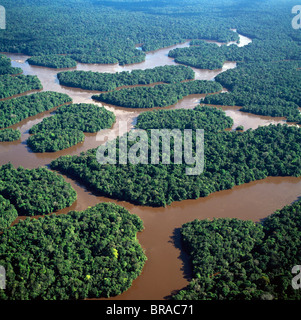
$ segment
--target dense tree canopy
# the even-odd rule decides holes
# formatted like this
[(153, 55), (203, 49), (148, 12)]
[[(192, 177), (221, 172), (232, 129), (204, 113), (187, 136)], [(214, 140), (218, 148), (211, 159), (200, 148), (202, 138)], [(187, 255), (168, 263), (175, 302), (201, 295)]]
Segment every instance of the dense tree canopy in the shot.
[(22, 73), (24, 71), (20, 68), (16, 68), (11, 66), (11, 60), (3, 54), (0, 54), (0, 75), (11, 74), (9, 75), (14, 75)]
[(34, 90), (38, 90), (42, 89), (42, 85), (40, 81), (37, 76), (26, 75), (18, 75), (14, 76), (8, 75), (0, 75), (0, 99), (1, 99), (9, 97), (29, 91)]
[(175, 58), (175, 62), (202, 69), (220, 69), (226, 61), (232, 61), (250, 63), (255, 63), (253, 62), (261, 63), (274, 61), (291, 60), (299, 60), (301, 55), (301, 47), (295, 41), (280, 39), (281, 40), (268, 39), (264, 41), (256, 39), (249, 44), (243, 47), (239, 47), (235, 44), (218, 46), (217, 44), (198, 40), (191, 41), (191, 46), (184, 48), (177, 48), (170, 51), (168, 56)]
[(149, 84), (158, 82), (173, 83), (185, 80), (194, 79), (195, 74), (191, 68), (183, 66), (170, 66), (166, 65), (153, 68), (154, 69), (137, 70), (133, 70), (130, 72), (126, 71), (114, 73), (103, 73), (88, 71), (70, 71), (58, 73), (58, 78), (61, 84), (67, 86), (76, 87), (84, 89), (102, 91), (108, 91), (116, 89), (118, 87), (124, 86)]
[(0, 142), (6, 142), (18, 140), (21, 138), (21, 132), (18, 130), (13, 129), (9, 128), (10, 129), (4, 129), (0, 130)]
[(114, 105), (129, 108), (144, 108), (165, 107), (176, 103), (181, 99), (191, 94), (202, 94), (218, 92), (222, 90), (222, 86), (217, 82), (202, 80), (192, 80), (192, 81), (169, 84), (161, 84), (150, 87), (142, 87), (126, 88), (92, 96), (93, 99)]
[(19, 122), (29, 117), (37, 114), (54, 108), (63, 104), (72, 102), (72, 99), (66, 94), (59, 93), (57, 92), (45, 91), (16, 98), (3, 101), (0, 101), (0, 128), (4, 128), (10, 126)]
[(227, 88), (230, 92), (207, 96), (203, 102), (218, 105), (233, 105), (242, 106), (241, 111), (249, 112), (257, 114), (266, 115), (277, 117), (286, 117), (290, 121), (301, 122), (301, 116), (298, 109), (301, 105), (301, 71), (297, 68), (301, 65), (295, 61), (280, 61), (282, 62), (238, 64), (237, 68), (224, 72), (216, 77), (216, 81), (222, 84), (222, 86)]
[(63, 177), (47, 169), (42, 167), (35, 169), (24, 169), (23, 167), (15, 168), (10, 164), (5, 164), (0, 167), (0, 194), (11, 202), (16, 208), (20, 216), (21, 215), (26, 215), (30, 216), (50, 213), (69, 206), (76, 200), (77, 196), (75, 191), (69, 183), (66, 183)]
[[(301, 132), (300, 128), (284, 125), (271, 125), (243, 132), (235, 131), (219, 131), (231, 124), (231, 120), (227, 120), (225, 114), (216, 119), (216, 110), (212, 108), (206, 109), (198, 108), (194, 110), (172, 110), (173, 117), (170, 117), (170, 110), (163, 110), (150, 116), (142, 116), (147, 124), (143, 125), (138, 118), (138, 125), (146, 129), (157, 129), (172, 128), (185, 129), (193, 125), (193, 129), (204, 129), (204, 172), (198, 175), (186, 175), (186, 168), (190, 166), (183, 160), (182, 164), (173, 164), (172, 152), (171, 154), (170, 164), (162, 164), (161, 158), (159, 164), (151, 164), (151, 141), (148, 142), (148, 164), (103, 164), (98, 163), (96, 156), (97, 149), (90, 150), (78, 156), (63, 156), (51, 162), (51, 167), (69, 175), (80, 181), (90, 188), (106, 196), (117, 198), (144, 205), (159, 206), (164, 206), (174, 201), (203, 197), (213, 192), (232, 188), (233, 186), (265, 178), (269, 176), (301, 176)], [(205, 115), (193, 116), (197, 120), (191, 123), (191, 112), (201, 113)], [(192, 150), (196, 150), (195, 141), (193, 139)], [(119, 152), (117, 138), (117, 160)], [(128, 145), (128, 150), (132, 147), (133, 143)], [(215, 126), (221, 129), (209, 129)], [(157, 117), (158, 121), (152, 121)], [(148, 130), (148, 137), (151, 137)]]
[(204, 300), (251, 300), (255, 299), (268, 300), (276, 299), (281, 300), (291, 299), (300, 300), (301, 296), (300, 290), (294, 290), (292, 286), (292, 280), (294, 276), (291, 272), (293, 266), (300, 264), (301, 244), (301, 200), (275, 212), (261, 223), (225, 218), (210, 220), (196, 220), (183, 225), (181, 231), (185, 248), (190, 253), (193, 269), (194, 279), (190, 282), (189, 286), (175, 295), (173, 299)]
[[(47, 1), (39, 2), (32, 0), (13, 6), (9, 1), (3, 0), (7, 13), (7, 22), (10, 26), (9, 30), (5, 30), (1, 33), (0, 52), (20, 52), (30, 55), (69, 54), (74, 60), (84, 63), (114, 63), (125, 64), (141, 62), (145, 59), (145, 51), (154, 50), (182, 42), (186, 39), (211, 39), (225, 42), (238, 39), (237, 35), (230, 31), (231, 24), (226, 17), (217, 20), (215, 13), (210, 6), (197, 4), (192, 11), (189, 1), (185, 0), (186, 10), (183, 2), (143, 1), (137, 7), (137, 2), (127, 1), (126, 6), (115, 1), (74, 1), (70, 0), (58, 1)], [(142, 50), (135, 49), (137, 44), (142, 44)], [(14, 23), (17, 19), (18, 23)]]
[(84, 141), (85, 137), (84, 133), (82, 131), (75, 129), (55, 129), (55, 130), (39, 132), (31, 136), (27, 140), (27, 144), (33, 152), (39, 153), (48, 152), (54, 152), (68, 148), (77, 144)]
[[(8, 28), (0, 31), (0, 52), (14, 52), (34, 56), (31, 61), (54, 67), (62, 67), (67, 62), (118, 64), (138, 63), (146, 58), (145, 52), (191, 40), (190, 47), (171, 51), (169, 55), (179, 63), (199, 68), (219, 69), (226, 60), (237, 61), (237, 68), (220, 74), (213, 82), (192, 81), (181, 83), (182, 79), (173, 74), (170, 80), (159, 80), (171, 83), (152, 87), (115, 90), (121, 83), (135, 81), (143, 85), (154, 82), (158, 77), (148, 70), (112, 75), (79, 72), (58, 74), (61, 82), (64, 77), (67, 85), (98, 90), (115, 91), (92, 98), (105, 102), (126, 107), (145, 108), (169, 106), (190, 93), (217, 93), (224, 85), (230, 92), (206, 96), (204, 103), (241, 106), (243, 111), (272, 116), (284, 116), (289, 121), (300, 122), (300, 78), (301, 32), (291, 27), (293, 1), (177, 0), (170, 1), (154, 0), (19, 0), (17, 4), (10, 0), (2, 0), (1, 4), (6, 8)], [(76, 200), (76, 192), (61, 176), (44, 168), (32, 169), (16, 168), (8, 164), (0, 167), (0, 232), (0, 262), (7, 270), (7, 290), (0, 290), (1, 299), (77, 299), (114, 296), (128, 289), (143, 267), (145, 256), (136, 239), (136, 232), (142, 230), (142, 221), (122, 208), (112, 204), (100, 204), (83, 212), (72, 212), (66, 215), (52, 215), (37, 219), (27, 219), (8, 229), (16, 215), (44, 215), (68, 206)], [(301, 176), (301, 128), (285, 125), (269, 126), (243, 132), (224, 130), (234, 123), (222, 110), (199, 106), (193, 110), (164, 110), (145, 112), (138, 117), (136, 128), (145, 129), (148, 136), (148, 160), (150, 160), (151, 129), (204, 129), (205, 171), (198, 175), (186, 175), (187, 164), (163, 164), (161, 160), (167, 155), (160, 151), (160, 164), (99, 164), (96, 158), (97, 150), (93, 149), (75, 156), (68, 155), (52, 161), (51, 167), (67, 174), (95, 192), (141, 205), (164, 206), (176, 201), (199, 198), (241, 184), (271, 176)], [(176, 299), (300, 299), (300, 290), (291, 290), (291, 266), (300, 263), (301, 233), (300, 201), (283, 209), (260, 223), (230, 219), (216, 219), (212, 221), (194, 221), (185, 225), (182, 230), (183, 239), (192, 259), (194, 278), (188, 288), (176, 295)], [(95, 115), (83, 110), (69, 113), (59, 109), (56, 114), (32, 129), (37, 131), (28, 141), (33, 149), (44, 151), (55, 151), (80, 141), (84, 130), (94, 132), (103, 121), (92, 121)], [(28, 117), (72, 101), (67, 95), (43, 92), (32, 95), (0, 102), (0, 129), (8, 127)], [(0, 99), (42, 88), (39, 78), (32, 76), (18, 75), (22, 70), (12, 67), (8, 58), (0, 54)], [(244, 47), (210, 44), (202, 40), (208, 39), (222, 42), (239, 41), (238, 33), (252, 38), (252, 43)], [(112, 115), (106, 113), (106, 124), (114, 121)], [(116, 142), (118, 159), (121, 150), (118, 138)], [(192, 142), (192, 149), (197, 148), (195, 135)], [(133, 147), (136, 141), (128, 143), (128, 150)], [(173, 70), (168, 67), (155, 70)], [(172, 149), (171, 158), (176, 155)]]
[(80, 103), (78, 104), (64, 105), (57, 108), (54, 115), (50, 117), (44, 118), (43, 121), (35, 125), (30, 129), (30, 133), (35, 134), (33, 133), (42, 132), (59, 129), (76, 129), (80, 130), (84, 132), (96, 132), (102, 129), (109, 128), (112, 126), (115, 121), (115, 117), (114, 113), (101, 106), (96, 105), (94, 104)]
[(79, 104), (64, 105), (56, 109), (55, 115), (43, 119), (43, 121), (33, 126), (29, 132), (34, 135), (29, 137), (27, 141), (28, 146), (35, 152), (53, 152), (68, 148), (80, 142), (84, 141), (85, 137), (83, 132), (96, 132), (102, 129), (111, 128), (115, 121), (115, 117), (114, 113), (102, 107), (92, 104), (79, 103)]
[(2, 232), (11, 225), (12, 222), (17, 218), (18, 214), (15, 208), (10, 202), (10, 201), (4, 198), (0, 195), (0, 233)]
[(225, 113), (221, 109), (213, 108), (204, 105), (200, 105), (192, 109), (163, 110), (155, 110), (151, 112), (144, 112), (139, 115), (137, 119), (136, 128), (143, 129), (203, 129), (207, 132), (218, 132), (231, 127), (233, 124), (232, 118), (225, 116)]
[(27, 60), (28, 63), (32, 65), (42, 66), (59, 69), (60, 68), (69, 68), (76, 67), (77, 62), (73, 59), (67, 56), (63, 55), (57, 55), (53, 54), (55, 55), (50, 55), (34, 56), (28, 59)]
[(131, 286), (132, 282), (141, 273), (146, 257), (136, 237), (136, 233), (144, 228), (140, 218), (131, 214), (124, 208), (111, 203), (101, 203), (82, 212), (72, 211), (65, 215), (52, 215), (37, 219), (27, 219), (18, 223), (0, 234), (0, 264), (6, 268), (6, 290), (0, 290), (1, 299), (18, 300), (34, 300), (38, 299), (51, 300), (60, 300), (108, 297), (120, 294)]

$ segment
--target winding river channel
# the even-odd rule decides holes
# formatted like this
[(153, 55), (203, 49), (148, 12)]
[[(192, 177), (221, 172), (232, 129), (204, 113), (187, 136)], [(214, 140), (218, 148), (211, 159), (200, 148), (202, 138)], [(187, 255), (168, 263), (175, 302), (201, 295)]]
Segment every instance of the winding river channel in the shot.
[[(121, 295), (109, 299), (132, 300), (151, 299), (160, 300), (169, 298), (172, 294), (186, 286), (190, 280), (192, 276), (188, 258), (181, 246), (180, 231), (182, 224), (197, 219), (224, 217), (234, 217), (259, 221), (284, 206), (298, 199), (301, 189), (301, 178), (285, 177), (272, 177), (235, 187), (230, 190), (216, 192), (205, 198), (176, 202), (165, 208), (157, 208), (138, 206), (125, 202), (98, 196), (92, 193), (79, 183), (65, 176), (67, 182), (71, 183), (78, 195), (77, 201), (70, 207), (57, 213), (66, 213), (71, 210), (83, 210), (100, 202), (113, 202), (123, 206), (133, 214), (137, 215), (143, 220), (145, 229), (138, 236), (138, 240), (144, 249), (148, 259), (141, 274), (133, 283), (132, 287)], [(22, 135), (21, 141), (0, 143), (0, 165), (10, 162), (15, 166), (22, 166), (26, 168), (32, 168), (48, 165), (53, 159), (66, 154), (76, 155), (91, 148), (97, 147), (106, 136), (116, 136), (118, 132), (117, 124), (119, 120), (128, 121), (129, 128), (133, 126), (138, 115), (147, 110), (127, 109), (103, 104), (108, 109), (115, 113), (117, 121), (113, 128), (93, 134), (87, 134), (84, 142), (68, 149), (53, 153), (35, 154), (26, 147), (26, 141), (29, 136), (28, 130), (45, 117), (51, 116), (51, 112), (46, 112), (27, 119), (13, 126), (21, 131)], [(57, 77), (58, 70), (30, 65), (26, 62), (27, 56), (19, 54), (7, 54), (14, 67), (20, 67), (25, 75), (37, 75), (42, 83), (44, 91), (55, 91), (68, 94), (72, 98), (74, 103), (89, 103), (102, 104), (92, 100), (90, 96), (98, 92), (64, 87), (59, 84)], [(150, 68), (166, 65), (176, 64), (168, 55), (169, 50), (189, 46), (189, 41), (175, 46), (147, 53), (145, 62), (125, 66), (113, 65), (78, 64), (76, 68), (67, 70), (79, 70), (105, 72), (116, 72)], [(285, 123), (284, 119), (252, 115), (247, 113), (240, 112), (238, 107), (223, 107), (227, 115), (233, 118), (234, 122), (233, 128), (242, 125), (247, 129), (270, 124)], [(221, 70), (205, 70), (195, 69), (196, 79), (209, 80), (214, 80), (216, 75), (228, 69), (237, 67), (235, 62), (226, 62)], [(191, 95), (166, 109), (193, 108), (199, 104), (204, 95)], [(240, 46), (247, 45), (252, 40), (240, 35)]]

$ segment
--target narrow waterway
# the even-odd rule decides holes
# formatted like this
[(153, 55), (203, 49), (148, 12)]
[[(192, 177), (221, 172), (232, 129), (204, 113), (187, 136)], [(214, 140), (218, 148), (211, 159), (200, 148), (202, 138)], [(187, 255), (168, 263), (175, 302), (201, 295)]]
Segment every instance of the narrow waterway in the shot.
[[(191, 277), (191, 271), (187, 255), (181, 250), (180, 231), (182, 224), (196, 219), (223, 217), (234, 217), (258, 221), (299, 198), (301, 189), (301, 178), (279, 177), (269, 178), (235, 187), (231, 190), (217, 192), (205, 198), (176, 202), (165, 208), (156, 208), (136, 206), (126, 202), (109, 199), (95, 195), (77, 182), (65, 176), (66, 180), (72, 184), (78, 195), (78, 199), (71, 207), (60, 211), (59, 213), (66, 213), (71, 210), (83, 210), (100, 202), (109, 201), (123, 206), (131, 212), (141, 217), (144, 223), (145, 230), (138, 234), (138, 239), (145, 250), (148, 259), (142, 273), (133, 283), (132, 287), (127, 291), (114, 299), (128, 300), (133, 299), (166, 299), (174, 292), (181, 289), (187, 285)], [(147, 110), (126, 109), (108, 105), (103, 106), (115, 113), (117, 121), (113, 128), (93, 134), (87, 134), (84, 142), (68, 149), (53, 153), (35, 154), (26, 147), (26, 140), (29, 135), (28, 130), (45, 117), (52, 116), (50, 111), (27, 119), (11, 127), (20, 129), (22, 134), (21, 141), (0, 144), (0, 165), (10, 162), (15, 166), (30, 168), (47, 165), (54, 159), (65, 154), (78, 154), (91, 148), (97, 147), (106, 136), (116, 136), (118, 132), (118, 120), (128, 121), (129, 128), (134, 124), (138, 114)], [(15, 54), (7, 54), (12, 60), (12, 66), (23, 68), (24, 74), (37, 75), (42, 82), (44, 91), (55, 91), (65, 93), (72, 97), (74, 103), (99, 103), (92, 100), (91, 96), (97, 92), (65, 87), (60, 85), (57, 79), (58, 70), (35, 66), (31, 66), (26, 62), (27, 56)], [(127, 66), (79, 64), (71, 70), (88, 70), (102, 72), (118, 72), (128, 70), (152, 68), (161, 65), (171, 65), (176, 63), (168, 55), (168, 51), (174, 48), (189, 46), (189, 41), (182, 44), (148, 53), (144, 62)], [(233, 128), (239, 125), (243, 125), (245, 129), (254, 129), (261, 125), (267, 125), (271, 123), (284, 123), (283, 119), (263, 117), (240, 112), (238, 107), (223, 107), (227, 115), (233, 118), (234, 122)], [(226, 62), (222, 70), (203, 70), (195, 69), (196, 79), (213, 80), (217, 74), (237, 65), (233, 62)], [(190, 95), (167, 109), (192, 108), (199, 104), (204, 95)], [(252, 40), (241, 36), (239, 46), (248, 44)]]

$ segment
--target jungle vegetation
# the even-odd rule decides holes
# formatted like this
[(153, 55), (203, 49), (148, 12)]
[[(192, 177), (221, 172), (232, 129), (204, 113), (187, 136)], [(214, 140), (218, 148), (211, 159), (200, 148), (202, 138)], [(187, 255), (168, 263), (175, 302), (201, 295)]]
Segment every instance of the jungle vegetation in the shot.
[(301, 99), (300, 95), (301, 89), (301, 78), (300, 63), (296, 61), (279, 61), (281, 62), (249, 63), (239, 63), (235, 69), (225, 71), (216, 77), (216, 81), (229, 90), (229, 92), (205, 96), (204, 103), (216, 105), (241, 106), (240, 111), (248, 112), (256, 114), (278, 117), (286, 117), (288, 121), (297, 122), (301, 123), (301, 116), (298, 109), (301, 105)]
[(96, 132), (106, 128), (111, 128), (115, 121), (115, 117), (114, 113), (102, 107), (92, 104), (81, 103), (79, 104), (64, 105), (57, 108), (54, 115), (43, 119), (43, 121), (33, 126), (29, 131), (33, 135), (28, 138), (27, 143), (30, 148), (35, 152), (55, 152), (59, 150), (65, 149), (85, 140), (84, 132)]
[(85, 137), (84, 133), (82, 131), (75, 129), (55, 129), (55, 130), (39, 132), (31, 136), (27, 140), (27, 144), (33, 152), (39, 153), (48, 152), (55, 152), (61, 150), (66, 149), (79, 143), (84, 141)]
[(20, 130), (16, 129), (7, 128), (9, 129), (4, 129), (0, 130), (0, 142), (9, 142), (19, 140), (21, 138), (21, 134)]
[[(151, 143), (149, 139), (148, 152), (148, 164), (119, 164), (101, 164), (96, 160), (97, 149), (92, 149), (78, 156), (63, 156), (51, 162), (51, 168), (62, 172), (80, 181), (90, 189), (103, 195), (128, 201), (136, 204), (154, 206), (165, 206), (175, 201), (203, 197), (220, 190), (230, 189), (234, 186), (272, 176), (301, 176), (301, 128), (285, 125), (272, 125), (260, 127), (255, 130), (237, 131), (224, 131), (225, 126), (233, 125), (230, 118), (229, 120), (221, 109), (217, 111), (222, 114), (216, 119), (216, 109), (203, 107), (192, 110), (163, 110), (159, 113), (151, 111), (142, 115), (145, 124), (138, 119), (138, 124), (140, 128), (148, 129), (148, 138), (150, 139), (149, 129), (159, 129), (172, 128), (185, 129), (190, 127), (204, 129), (204, 171), (198, 175), (186, 175), (185, 158), (181, 164), (173, 164), (173, 155), (171, 151), (170, 164), (162, 164), (161, 157), (159, 164), (151, 164)], [(119, 139), (116, 140), (117, 160), (119, 153)], [(196, 150), (195, 139), (192, 143), (192, 150)], [(136, 143), (128, 143), (128, 150)], [(192, 116), (193, 112), (199, 115)]]
[(26, 169), (22, 167), (15, 168), (11, 163), (0, 166), (0, 194), (14, 205), (19, 215), (29, 216), (47, 214), (68, 207), (76, 200), (77, 196), (76, 192), (69, 183), (66, 183), (62, 176), (43, 167), (41, 167), (34, 169)]
[(8, 75), (0, 75), (0, 99), (11, 97), (15, 95), (27, 92), (33, 90), (40, 90), (42, 89), (42, 85), (40, 81), (37, 76), (26, 75), (18, 75), (14, 76)]
[(11, 225), (11, 224), (18, 216), (18, 214), (15, 208), (10, 202), (10, 201), (4, 198), (0, 195), (0, 233), (2, 232)]
[(300, 200), (279, 210), (260, 222), (245, 221), (234, 218), (222, 218), (211, 220), (195, 220), (183, 225), (181, 231), (184, 246), (191, 258), (194, 277), (189, 286), (178, 293), (172, 298), (182, 300), (301, 300), (301, 292), (292, 288), (292, 267), (299, 264), (301, 249), (301, 202)]
[(118, 106), (129, 108), (144, 108), (165, 107), (176, 103), (183, 98), (191, 94), (202, 94), (218, 92), (222, 90), (222, 86), (217, 82), (202, 80), (192, 80), (192, 81), (169, 84), (160, 84), (150, 87), (140, 87), (126, 88), (92, 96), (93, 99), (99, 101)]
[[(210, 39), (224, 42), (238, 40), (238, 36), (233, 32), (229, 30), (233, 25), (229, 20), (229, 15), (216, 20), (216, 12), (212, 11), (212, 6), (207, 4), (191, 4), (191, 0), (167, 2), (161, 1), (127, 2), (113, 1), (77, 0), (52, 1), (46, 0), (38, 2), (37, 0), (21, 1), (18, 6), (14, 6), (9, 0), (3, 0), (2, 5), (6, 8), (7, 16), (7, 24), (11, 28), (1, 31), (0, 52), (19, 52), (31, 56), (62, 54), (68, 54), (74, 60), (84, 63), (118, 63), (122, 65), (140, 62), (145, 59), (145, 52), (183, 42), (187, 39)], [(137, 44), (141, 44), (142, 50), (135, 49)]]
[(20, 68), (16, 68), (11, 66), (11, 59), (7, 57), (3, 54), (0, 54), (0, 75), (15, 75), (23, 73), (23, 70)]
[(143, 222), (138, 216), (130, 214), (126, 209), (111, 203), (101, 203), (80, 212), (72, 211), (67, 214), (58, 215), (54, 214), (36, 219), (27, 219), (19, 222), (12, 227), (0, 234), (0, 264), (6, 268), (6, 290), (0, 290), (0, 298), (4, 300), (70, 300), (90, 298), (108, 297), (120, 294), (131, 286), (132, 282), (141, 272), (146, 260), (144, 252), (136, 238), (136, 234), (143, 229)]
[(58, 73), (58, 78), (61, 85), (80, 88), (82, 89), (102, 91), (108, 91), (113, 90), (119, 87), (125, 86), (150, 84), (158, 82), (171, 83), (194, 79), (195, 74), (191, 68), (184, 66), (172, 66), (167, 65), (165, 66), (161, 66), (150, 69), (140, 70), (132, 70), (131, 72), (125, 71), (114, 73), (103, 73), (88, 71), (67, 71)]
[(58, 69), (63, 68), (71, 68), (76, 67), (77, 62), (75, 60), (68, 56), (62, 55), (58, 55), (54, 54), (52, 55), (48, 55), (34, 56), (27, 59), (27, 62), (32, 65), (42, 66), (52, 68)]
[(3, 101), (0, 101), (0, 128), (4, 128), (10, 126), (19, 122), (31, 116), (37, 115), (39, 113), (50, 110), (63, 104), (72, 102), (72, 99), (68, 95), (56, 92), (46, 91), (44, 92), (40, 92)]

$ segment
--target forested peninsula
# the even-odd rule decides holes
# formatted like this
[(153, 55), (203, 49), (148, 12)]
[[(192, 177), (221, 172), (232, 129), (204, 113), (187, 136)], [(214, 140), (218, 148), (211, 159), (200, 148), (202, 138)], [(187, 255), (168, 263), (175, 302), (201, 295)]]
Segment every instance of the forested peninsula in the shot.
[(0, 130), (0, 142), (9, 142), (19, 140), (21, 137), (21, 132), (19, 130), (8, 128), (9, 129), (4, 129)]
[(71, 68), (76, 67), (77, 62), (73, 59), (67, 56), (63, 55), (57, 55), (53, 54), (55, 55), (50, 55), (34, 56), (28, 59), (27, 60), (28, 63), (32, 65), (42, 66), (52, 68), (58, 69), (63, 68)]
[(33, 126), (28, 132), (33, 135), (28, 138), (27, 143), (30, 148), (35, 152), (55, 152), (59, 150), (65, 149), (85, 140), (84, 132), (88, 132), (93, 133), (106, 128), (111, 128), (116, 118), (113, 112), (109, 111), (103, 107), (92, 104), (81, 103), (79, 104), (64, 105), (57, 108), (54, 115), (43, 119), (43, 121)]
[[(187, 175), (185, 162), (184, 158), (181, 165), (174, 165), (171, 152), (170, 164), (162, 164), (161, 157), (159, 164), (152, 164), (149, 151), (148, 152), (148, 164), (114, 164), (99, 164), (96, 158), (97, 149), (92, 149), (78, 156), (63, 156), (51, 162), (51, 168), (59, 171), (79, 181), (92, 190), (106, 196), (132, 202), (136, 204), (152, 206), (165, 206), (175, 201), (203, 197), (220, 190), (230, 189), (234, 186), (256, 180), (264, 179), (268, 176), (301, 176), (301, 132), (299, 128), (285, 125), (272, 125), (260, 127), (255, 130), (239, 131), (223, 131), (232, 125), (231, 118), (227, 117), (223, 111), (208, 107), (198, 107), (193, 110), (171, 110), (151, 111), (142, 115), (142, 121), (138, 119), (138, 127), (146, 129), (155, 129), (176, 128), (180, 129), (195, 128), (204, 129), (204, 172), (199, 175)], [(152, 149), (149, 140), (148, 150)], [(117, 159), (119, 153), (117, 140)], [(195, 151), (195, 139), (192, 144)], [(128, 149), (132, 146), (128, 144)]]
[(288, 121), (301, 123), (301, 115), (298, 108), (301, 106), (301, 79), (300, 62), (296, 61), (278, 61), (280, 62), (243, 63), (239, 63), (236, 69), (228, 70), (218, 75), (215, 80), (230, 91), (229, 92), (206, 96), (203, 102), (208, 104), (232, 106), (234, 105), (242, 107), (240, 111), (269, 116), (278, 117), (286, 117)]
[(40, 90), (43, 88), (41, 83), (37, 76), (26, 75), (18, 75), (14, 76), (8, 75), (0, 75), (0, 99), (8, 98), (9, 97), (34, 90)]
[(150, 87), (143, 87), (126, 88), (92, 96), (93, 100), (104, 102), (110, 104), (127, 108), (144, 108), (165, 107), (176, 103), (186, 96), (193, 94), (205, 94), (218, 92), (222, 90), (222, 86), (217, 82), (202, 80), (192, 80), (192, 81), (169, 84), (161, 84)]
[[(143, 230), (142, 220), (121, 207), (111, 203), (101, 203), (80, 212), (72, 211), (64, 215), (50, 215), (42, 218), (22, 220), (12, 227), (3, 231), (0, 235), (0, 264), (6, 268), (6, 290), (0, 290), (0, 298), (4, 300), (72, 300), (115, 296), (128, 289), (141, 272), (146, 260), (144, 252), (136, 238), (136, 233)], [(1, 196), (0, 203), (3, 203)], [(9, 203), (5, 202), (6, 207)]]
[(66, 183), (62, 176), (43, 167), (41, 167), (34, 169), (26, 169), (22, 167), (15, 168), (12, 164), (9, 163), (4, 165), (0, 166), (0, 194), (14, 205), (17, 210), (19, 215), (28, 216), (38, 215), (51, 213), (70, 206), (76, 199), (77, 195), (75, 191), (69, 183)]
[(7, 57), (3, 54), (0, 54), (0, 75), (15, 75), (23, 73), (23, 70), (20, 68), (12, 67), (11, 64), (11, 59)]
[(50, 110), (66, 103), (71, 103), (72, 99), (66, 94), (56, 92), (48, 91), (44, 91), (24, 96), (2, 101), (0, 101), (0, 128), (5, 128), (12, 125), (17, 123), (31, 116), (37, 115), (39, 113)]
[(61, 85), (80, 88), (83, 89), (101, 91), (110, 91), (122, 86), (145, 85), (158, 82), (171, 83), (181, 82), (181, 81), (194, 79), (195, 74), (191, 68), (184, 66), (167, 66), (161, 66), (150, 69), (140, 70), (125, 71), (114, 73), (104, 73), (88, 71), (67, 71), (58, 73), (57, 77)]
[(211, 220), (197, 220), (183, 224), (181, 232), (185, 250), (190, 254), (193, 270), (193, 279), (187, 288), (180, 291), (173, 298), (179, 300), (301, 300), (300, 290), (295, 290), (292, 286), (292, 280), (294, 276), (291, 272), (293, 266), (299, 264), (301, 251), (301, 200), (289, 205), (269, 216), (261, 222), (255, 223), (251, 221), (240, 220), (235, 218), (222, 218)]

